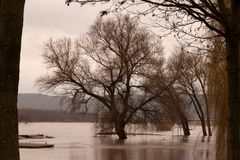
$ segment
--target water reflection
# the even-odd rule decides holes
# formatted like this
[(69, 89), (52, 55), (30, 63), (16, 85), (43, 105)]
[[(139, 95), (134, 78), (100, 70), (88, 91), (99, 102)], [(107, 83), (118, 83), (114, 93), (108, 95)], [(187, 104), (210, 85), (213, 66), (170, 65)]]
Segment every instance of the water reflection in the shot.
[[(143, 145), (141, 143), (139, 144), (131, 144), (127, 141), (123, 143), (121, 143), (121, 145), (114, 143), (110, 146), (104, 146), (103, 148), (99, 148), (95, 149), (95, 154), (96, 160), (194, 160), (192, 159), (201, 160), (212, 160), (212, 154), (209, 148), (201, 149), (195, 148), (185, 145), (180, 145), (180, 143), (186, 143), (191, 141), (190, 137), (180, 136), (178, 137), (172, 137), (172, 138), (174, 145), (170, 144), (164, 144), (167, 146), (162, 146), (164, 145), (160, 143), (154, 145), (151, 143)], [(102, 144), (111, 143), (111, 139), (105, 138), (99, 138)]]
[(202, 150), (197, 150), (193, 152), (193, 159), (208, 160), (213, 160), (213, 154), (211, 150), (207, 149), (200, 149)]
[(127, 148), (123, 149), (97, 149), (96, 152), (96, 160), (171, 160), (188, 159), (192, 156), (189, 155), (189, 151), (183, 150), (162, 149), (153, 148)]
[(21, 156), (21, 160), (33, 160), (31, 159), (40, 160), (213, 160), (213, 152), (211, 151), (212, 139), (209, 137), (193, 136), (188, 137), (186, 136), (172, 136), (167, 133), (160, 136), (149, 136), (145, 135), (137, 136), (131, 136), (125, 141), (117, 141), (117, 137), (113, 136), (99, 137), (94, 137), (93, 134), (92, 124), (74, 124), (70, 123), (66, 124), (58, 123), (46, 123), (44, 124), (40, 123), (36, 124), (32, 124), (28, 126), (21, 126), (20, 131), (22, 134), (24, 130), (27, 134), (42, 133), (56, 137), (48, 141), (56, 146), (51, 149), (39, 149), (34, 150), (28, 149), (20, 149)]

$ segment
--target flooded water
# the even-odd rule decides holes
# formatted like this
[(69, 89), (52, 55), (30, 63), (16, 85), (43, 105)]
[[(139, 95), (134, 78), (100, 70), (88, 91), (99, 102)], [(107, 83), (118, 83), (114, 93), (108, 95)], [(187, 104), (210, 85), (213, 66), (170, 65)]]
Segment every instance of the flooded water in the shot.
[(20, 149), (20, 154), (21, 160), (213, 160), (212, 141), (206, 137), (202, 138), (199, 133), (199, 128), (192, 131), (192, 136), (188, 137), (172, 135), (172, 131), (166, 132), (159, 132), (158, 135), (135, 135), (137, 136), (130, 135), (126, 141), (122, 142), (117, 141), (117, 136), (94, 136), (94, 124), (90, 123), (27, 123), (29, 124), (19, 123), (19, 130), (20, 134), (42, 134), (55, 137), (51, 139), (29, 140), (20, 140), (23, 141), (46, 141), (55, 145), (54, 148), (34, 149)]

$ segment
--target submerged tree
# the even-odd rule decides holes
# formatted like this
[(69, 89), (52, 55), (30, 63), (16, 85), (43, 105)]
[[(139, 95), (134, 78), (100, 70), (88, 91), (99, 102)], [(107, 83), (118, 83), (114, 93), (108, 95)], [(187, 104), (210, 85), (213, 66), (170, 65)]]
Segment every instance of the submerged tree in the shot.
[(51, 71), (51, 73), (42, 77), (37, 80), (37, 84), (44, 90), (53, 90), (61, 92), (66, 95), (71, 95), (73, 99), (76, 103), (88, 100), (94, 98), (100, 102), (110, 113), (111, 121), (114, 125), (115, 131), (120, 139), (126, 139), (126, 135), (125, 128), (126, 124), (139, 118), (151, 118), (151, 116), (144, 116), (158, 111), (159, 107), (151, 107), (147, 106), (152, 100), (162, 93), (162, 90), (154, 95), (148, 93), (143, 85), (144, 79), (146, 74), (151, 71), (152, 66), (163, 62), (161, 42), (144, 28), (139, 26), (138, 21), (127, 16), (118, 16), (114, 19), (108, 19), (98, 18), (85, 39), (77, 40), (73, 45), (70, 39), (51, 40), (46, 44), (43, 56), (46, 63)]
[[(186, 114), (187, 111), (184, 108), (185, 104), (184, 100), (178, 92), (174, 85), (178, 80), (180, 78), (179, 74), (175, 74), (173, 75), (169, 74), (169, 70), (167, 68), (166, 64), (162, 65), (156, 65), (155, 70), (152, 69), (153, 72), (148, 73), (147, 84), (148, 87), (152, 94), (156, 94), (160, 91), (164, 91), (162, 94), (157, 97), (158, 104), (161, 104), (161, 109), (163, 113), (160, 116), (168, 123), (173, 124), (171, 125), (178, 124), (182, 126), (183, 132), (185, 136), (189, 136), (190, 132), (189, 128), (188, 121)], [(176, 70), (177, 73), (180, 70)]]
[[(195, 54), (187, 53), (184, 49), (180, 49), (179, 53), (176, 54), (171, 57), (168, 63), (169, 70), (169, 74), (172, 75), (179, 75), (179, 77), (176, 81), (175, 85), (176, 89), (176, 92), (178, 92), (189, 97), (189, 99), (194, 107), (197, 114), (201, 122), (203, 135), (206, 136), (207, 134), (206, 125), (208, 129), (208, 135), (212, 135), (210, 123), (210, 114), (207, 93), (207, 71), (206, 60), (207, 58), (200, 54)], [(204, 122), (207, 121), (207, 124)]]

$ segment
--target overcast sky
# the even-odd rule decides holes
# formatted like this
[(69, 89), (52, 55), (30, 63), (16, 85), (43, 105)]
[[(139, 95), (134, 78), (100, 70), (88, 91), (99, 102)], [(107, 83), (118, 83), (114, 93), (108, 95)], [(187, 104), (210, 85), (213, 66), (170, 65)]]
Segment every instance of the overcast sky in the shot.
[[(46, 69), (43, 63), (43, 60), (41, 56), (43, 49), (44, 43), (50, 38), (54, 39), (64, 37), (76, 38), (88, 31), (89, 26), (93, 24), (100, 11), (104, 9), (103, 5), (87, 6), (82, 7), (77, 4), (72, 4), (69, 6), (65, 5), (65, 0), (26, 0), (25, 8), (24, 21), (24, 26), (23, 30), (22, 43), (20, 76), (19, 89), (19, 93), (39, 93), (38, 88), (34, 86), (34, 83), (37, 78), (45, 73)], [(166, 52), (170, 52), (169, 48), (171, 43), (172, 39), (166, 39), (163, 43), (164, 47), (167, 48)]]

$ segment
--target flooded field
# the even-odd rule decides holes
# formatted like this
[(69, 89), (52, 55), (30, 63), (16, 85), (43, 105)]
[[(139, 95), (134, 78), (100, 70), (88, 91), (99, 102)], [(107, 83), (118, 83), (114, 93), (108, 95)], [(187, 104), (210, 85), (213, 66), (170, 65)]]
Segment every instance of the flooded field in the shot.
[(19, 130), (20, 134), (43, 134), (55, 137), (51, 139), (27, 140), (20, 140), (25, 142), (34, 141), (39, 141), (42, 143), (52, 143), (56, 146), (54, 148), (34, 149), (20, 149), (20, 154), (21, 160), (94, 160), (213, 160), (212, 141), (209, 137), (202, 137), (199, 128), (197, 127), (192, 130), (192, 136), (188, 137), (173, 135), (171, 131), (165, 132), (158, 132), (157, 135), (135, 135), (137, 136), (130, 135), (126, 141), (122, 142), (116, 141), (117, 137), (115, 136), (94, 136), (94, 124), (90, 123), (29, 123), (27, 124), (19, 123)]

